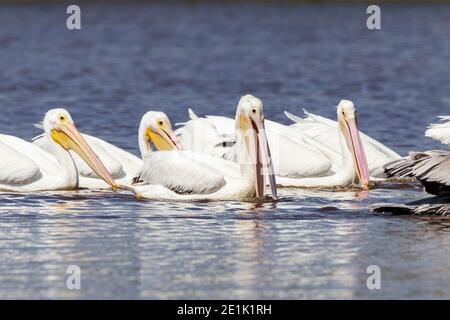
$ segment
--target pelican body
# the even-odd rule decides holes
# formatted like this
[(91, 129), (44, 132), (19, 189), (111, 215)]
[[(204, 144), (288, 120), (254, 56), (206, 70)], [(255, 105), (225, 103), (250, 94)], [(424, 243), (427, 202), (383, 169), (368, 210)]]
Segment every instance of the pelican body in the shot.
[(79, 188), (78, 170), (69, 150), (73, 151), (102, 179), (112, 188), (117, 190), (118, 186), (98, 157), (78, 131), (74, 124), (70, 114), (65, 109), (59, 108), (48, 111), (43, 120), (44, 134), (43, 139), (53, 146), (56, 154), (52, 155), (31, 143), (15, 137), (7, 135), (0, 135), (0, 155), (2, 160), (0, 164), (0, 190), (23, 192), (53, 190), (71, 190)]
[(297, 179), (287, 178), (279, 178), (278, 182), (285, 186), (302, 187), (347, 187), (359, 183), (360, 187), (365, 190), (369, 189), (370, 183), (370, 177), (368, 164), (363, 144), (361, 138), (357, 122), (356, 111), (353, 102), (346, 100), (342, 100), (337, 107), (338, 129), (339, 144), (341, 149), (342, 160), (342, 164), (341, 168), (332, 174), (318, 177), (313, 177)]
[(237, 155), (237, 162), (233, 162), (216, 157), (192, 151), (184, 151), (172, 131), (168, 136), (160, 135), (151, 137), (151, 142), (157, 145), (166, 142), (166, 147), (173, 151), (159, 151), (150, 153), (145, 157), (143, 167), (135, 178), (132, 188), (138, 198), (187, 201), (198, 200), (236, 200), (260, 198), (266, 196), (266, 185), (270, 186), (270, 194), (273, 199), (277, 199), (276, 185), (271, 156), (265, 133), (263, 107), (261, 100), (249, 95), (241, 97), (236, 111), (235, 128)]

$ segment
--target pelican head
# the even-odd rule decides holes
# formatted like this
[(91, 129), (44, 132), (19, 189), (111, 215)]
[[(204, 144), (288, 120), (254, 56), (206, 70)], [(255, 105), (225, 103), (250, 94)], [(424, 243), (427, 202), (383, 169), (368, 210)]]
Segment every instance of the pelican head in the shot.
[(239, 135), (239, 131), (244, 138), (244, 144), (251, 157), (252, 163), (255, 168), (255, 182), (256, 193), (258, 197), (264, 196), (266, 183), (270, 186), (272, 198), (277, 200), (277, 193), (275, 177), (270, 151), (265, 130), (263, 104), (261, 100), (251, 95), (246, 95), (241, 97), (237, 108), (236, 117), (236, 130)]
[(56, 108), (48, 111), (45, 116), (43, 123), (44, 131), (50, 136), (53, 141), (67, 151), (72, 150), (78, 154), (89, 166), (94, 172), (114, 189), (119, 187), (109, 173), (103, 164), (79, 132), (74, 123), (71, 116), (68, 111), (62, 108)]
[(360, 184), (363, 189), (369, 189), (369, 177), (370, 179), (368, 164), (366, 156), (360, 135), (357, 119), (357, 113), (353, 103), (348, 100), (341, 100), (337, 108), (337, 112), (339, 127), (345, 139), (347, 147), (352, 155), (353, 160), (357, 176), (358, 176)]
[(153, 111), (148, 111), (143, 117), (141, 121), (142, 134), (145, 134), (145, 139), (147, 144), (151, 143), (155, 146), (157, 150), (161, 151), (178, 150), (182, 150), (182, 147), (177, 138), (173, 132), (172, 127), (170, 121), (165, 113)]

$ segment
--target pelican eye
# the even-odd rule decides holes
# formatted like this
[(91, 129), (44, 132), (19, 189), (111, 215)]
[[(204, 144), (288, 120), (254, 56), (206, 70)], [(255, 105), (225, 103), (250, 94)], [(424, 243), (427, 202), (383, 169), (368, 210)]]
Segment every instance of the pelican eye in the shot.
[(163, 126), (163, 121), (159, 120), (161, 121), (158, 122), (159, 126)]
[(62, 115), (58, 118), (62, 121), (66, 120), (64, 119), (66, 118)]
[(256, 114), (256, 109), (252, 109), (252, 113), (255, 114)]

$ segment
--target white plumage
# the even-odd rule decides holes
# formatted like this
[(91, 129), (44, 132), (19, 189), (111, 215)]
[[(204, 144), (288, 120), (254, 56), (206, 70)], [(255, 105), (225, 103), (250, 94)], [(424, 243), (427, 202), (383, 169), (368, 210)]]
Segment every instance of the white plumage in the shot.
[[(29, 184), (41, 178), (42, 174), (39, 165), (34, 161), (20, 152), (16, 149), (3, 142), (3, 140), (10, 138), (5, 135), (0, 135), (0, 153), (2, 156), (2, 160), (0, 163), (0, 182), (5, 185), (12, 185), (10, 186)], [(14, 142), (18, 143), (19, 138)]]
[(430, 124), (425, 132), (425, 136), (441, 142), (442, 143), (450, 146), (450, 116), (439, 116), (438, 118), (443, 122), (436, 124)]
[[(185, 200), (208, 199), (225, 200), (229, 198), (252, 198), (251, 184), (244, 192), (239, 184), (240, 176), (239, 166), (234, 163), (214, 157), (198, 153), (187, 151), (159, 151), (151, 154), (145, 159), (143, 167), (136, 177), (133, 187), (135, 191), (147, 198)], [(166, 189), (163, 194), (160, 194), (160, 185)]]

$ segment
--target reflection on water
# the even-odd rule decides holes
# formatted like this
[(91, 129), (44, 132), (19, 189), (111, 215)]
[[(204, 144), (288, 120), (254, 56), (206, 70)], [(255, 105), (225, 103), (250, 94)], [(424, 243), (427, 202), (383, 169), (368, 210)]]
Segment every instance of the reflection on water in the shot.
[[(447, 109), (450, 102), (449, 53), (450, 9), (439, 6), (404, 7), (384, 5), (382, 31), (372, 32), (365, 29), (366, 8), (345, 6), (172, 5), (143, 5), (83, 6), (83, 26), (81, 32), (68, 32), (59, 22), (66, 9), (60, 6), (2, 7), (0, 11), (0, 43), (3, 49), (0, 64), (0, 131), (29, 139), (40, 132), (32, 126), (50, 106), (67, 105), (81, 129), (137, 153), (136, 133), (141, 115), (150, 108), (165, 111), (175, 123), (185, 121), (187, 106), (194, 106), (198, 114), (220, 114), (233, 116), (239, 95), (253, 93), (263, 99), (267, 118), (286, 123), (282, 110), (300, 114), (300, 106), (327, 117), (335, 117), (334, 105), (342, 98), (353, 99), (359, 109), (361, 129), (402, 153), (415, 149), (443, 148), (423, 136), (423, 129)], [(207, 202), (185, 203), (137, 201), (127, 192), (0, 193), (0, 298), (291, 298), (450, 298), (450, 221), (442, 217), (401, 217), (370, 213), (367, 207), (376, 202), (409, 202), (425, 196), (416, 184), (381, 184), (369, 192), (350, 190), (281, 189), (279, 202)], [(82, 272), (82, 289), (71, 291), (65, 287), (68, 265), (78, 265)], [(382, 290), (368, 290), (366, 268), (372, 264), (380, 266), (382, 274)]]
[[(238, 298), (394, 298), (400, 296), (405, 298), (424, 297), (448, 298), (449, 221), (442, 218), (393, 217), (372, 214), (366, 209), (369, 204), (383, 198), (404, 200), (424, 196), (419, 192), (390, 189), (376, 189), (370, 192), (337, 192), (313, 190), (281, 189), (279, 203), (264, 202), (259, 204), (234, 202), (184, 203), (137, 201), (127, 192), (114, 193), (85, 191), (35, 194), (0, 194), (0, 231), (1, 237), (0, 292), (2, 297), (55, 298), (224, 298), (232, 296)], [(372, 264), (380, 265), (383, 273), (383, 290), (378, 292), (369, 291), (365, 286), (367, 276), (366, 267)], [(66, 268), (73, 264), (80, 266), (82, 273), (82, 291), (70, 291), (65, 288)]]

